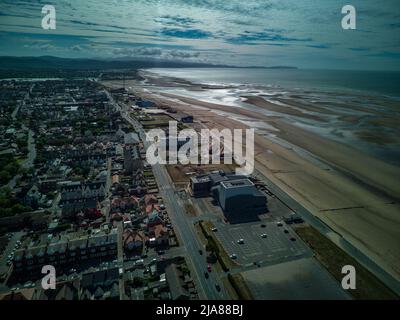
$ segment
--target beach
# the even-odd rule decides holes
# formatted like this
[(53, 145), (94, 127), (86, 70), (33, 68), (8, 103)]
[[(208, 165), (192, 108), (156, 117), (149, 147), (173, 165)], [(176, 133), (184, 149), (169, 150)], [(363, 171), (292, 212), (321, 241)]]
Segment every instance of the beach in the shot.
[[(374, 131), (362, 127), (366, 120), (384, 127), (395, 125), (396, 120), (384, 113), (396, 111), (396, 102), (388, 99), (387, 110), (381, 111), (374, 107), (374, 96), (366, 96), (364, 101), (370, 101), (365, 106), (355, 103), (351, 112), (339, 102), (337, 108), (326, 108), (336, 102), (331, 92), (332, 99), (322, 106), (305, 100), (303, 95), (292, 93), (289, 98), (279, 93), (272, 102), (268, 94), (261, 94), (259, 89), (239, 89), (235, 99), (228, 98), (233, 86), (203, 85), (193, 84), (189, 82), (155, 77), (157, 82), (148, 78), (145, 85), (132, 82), (131, 87), (136, 93), (161, 105), (173, 107), (180, 114), (194, 115), (195, 124), (201, 127), (221, 129), (227, 128), (234, 129), (255, 128), (255, 166), (258, 172), (265, 176), (341, 236), (366, 255), (397, 280), (400, 280), (400, 202), (400, 167), (392, 161), (385, 161), (382, 156), (374, 156), (374, 150), (398, 149), (397, 139), (381, 130), (381, 140), (369, 146), (369, 141), (358, 134), (359, 130), (351, 130), (356, 125), (369, 133), (369, 140)], [(214, 94), (217, 98), (211, 99), (207, 97), (207, 92)], [(346, 139), (346, 143), (340, 143)]]

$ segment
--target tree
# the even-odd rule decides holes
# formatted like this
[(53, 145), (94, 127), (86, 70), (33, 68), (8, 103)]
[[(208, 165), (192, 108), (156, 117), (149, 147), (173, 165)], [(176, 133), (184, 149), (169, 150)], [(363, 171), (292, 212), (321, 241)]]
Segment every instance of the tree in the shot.
[(3, 184), (7, 183), (11, 178), (11, 174), (7, 171), (4, 170), (0, 172), (0, 183)]

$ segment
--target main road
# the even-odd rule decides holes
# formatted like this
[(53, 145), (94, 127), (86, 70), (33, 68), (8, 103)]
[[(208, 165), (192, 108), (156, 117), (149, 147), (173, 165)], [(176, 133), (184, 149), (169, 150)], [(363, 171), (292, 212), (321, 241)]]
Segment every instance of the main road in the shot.
[[(214, 270), (209, 273), (209, 278), (207, 279), (204, 274), (207, 270), (207, 263), (205, 255), (200, 255), (199, 250), (205, 251), (201, 242), (198, 237), (192, 221), (186, 213), (184, 208), (178, 200), (178, 195), (176, 194), (169, 176), (164, 165), (156, 164), (151, 167), (159, 188), (159, 194), (163, 197), (169, 216), (180, 241), (180, 245), (184, 247), (185, 251), (193, 272), (192, 276), (197, 286), (200, 298), (213, 300), (230, 299), (228, 294), (221, 282), (220, 274)], [(146, 149), (148, 145), (145, 132), (140, 124), (135, 119), (131, 118), (127, 111), (122, 109), (120, 105), (116, 103), (110, 94), (106, 91), (110, 100), (116, 108), (122, 115), (135, 129), (139, 134), (143, 142)], [(220, 291), (216, 290), (216, 285), (219, 285)]]

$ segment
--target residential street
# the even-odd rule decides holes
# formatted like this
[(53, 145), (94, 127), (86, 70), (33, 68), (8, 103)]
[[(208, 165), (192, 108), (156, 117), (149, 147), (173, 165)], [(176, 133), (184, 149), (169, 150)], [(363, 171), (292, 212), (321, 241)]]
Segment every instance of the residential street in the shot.
[[(175, 200), (179, 197), (175, 193), (165, 167), (161, 165), (154, 165), (152, 168), (160, 190), (159, 191), (165, 201), (165, 204), (172, 223), (180, 241), (180, 245), (186, 248), (188, 261), (194, 274), (192, 275), (198, 288), (200, 298), (207, 299), (230, 299), (220, 280), (220, 274), (214, 271), (210, 272), (207, 280), (204, 275), (207, 270), (207, 263), (205, 255), (199, 255), (199, 249), (204, 249), (195, 231), (193, 223), (189, 216), (185, 212), (185, 210), (178, 201)], [(141, 126), (124, 111), (122, 111), (120, 106), (115, 103), (110, 94), (109, 96), (111, 101), (115, 104), (117, 109), (121, 111), (124, 118), (132, 124), (139, 134), (146, 146), (145, 137), (145, 133)], [(217, 292), (216, 283), (221, 287), (221, 292)]]

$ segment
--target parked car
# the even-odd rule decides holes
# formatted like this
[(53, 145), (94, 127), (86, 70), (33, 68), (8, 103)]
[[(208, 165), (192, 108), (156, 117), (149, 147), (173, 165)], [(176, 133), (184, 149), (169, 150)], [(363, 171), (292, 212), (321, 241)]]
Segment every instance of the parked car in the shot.
[(140, 266), (144, 265), (144, 260), (142, 259), (140, 259), (136, 261), (135, 264), (135, 265), (139, 265), (137, 266), (142, 265)]
[(199, 250), (199, 254), (202, 255), (203, 255), (203, 251), (200, 249)]
[(211, 264), (208, 264), (207, 269), (208, 272), (212, 272), (212, 269)]
[(215, 287), (218, 292), (222, 291), (221, 290), (221, 288), (218, 283), (217, 285), (216, 283)]
[(290, 232), (286, 229), (285, 228), (284, 233), (288, 234)]
[(204, 275), (207, 280), (209, 277), (209, 273), (208, 272), (204, 272)]
[(263, 233), (262, 235), (261, 233), (261, 238), (267, 238), (267, 234)]
[(233, 260), (237, 259), (237, 255), (234, 253), (229, 256), (232, 260)]
[(218, 230), (218, 229), (214, 227), (210, 230), (213, 232), (217, 232)]
[(236, 241), (238, 242), (236, 243), (240, 244), (244, 244), (244, 239), (240, 239)]

